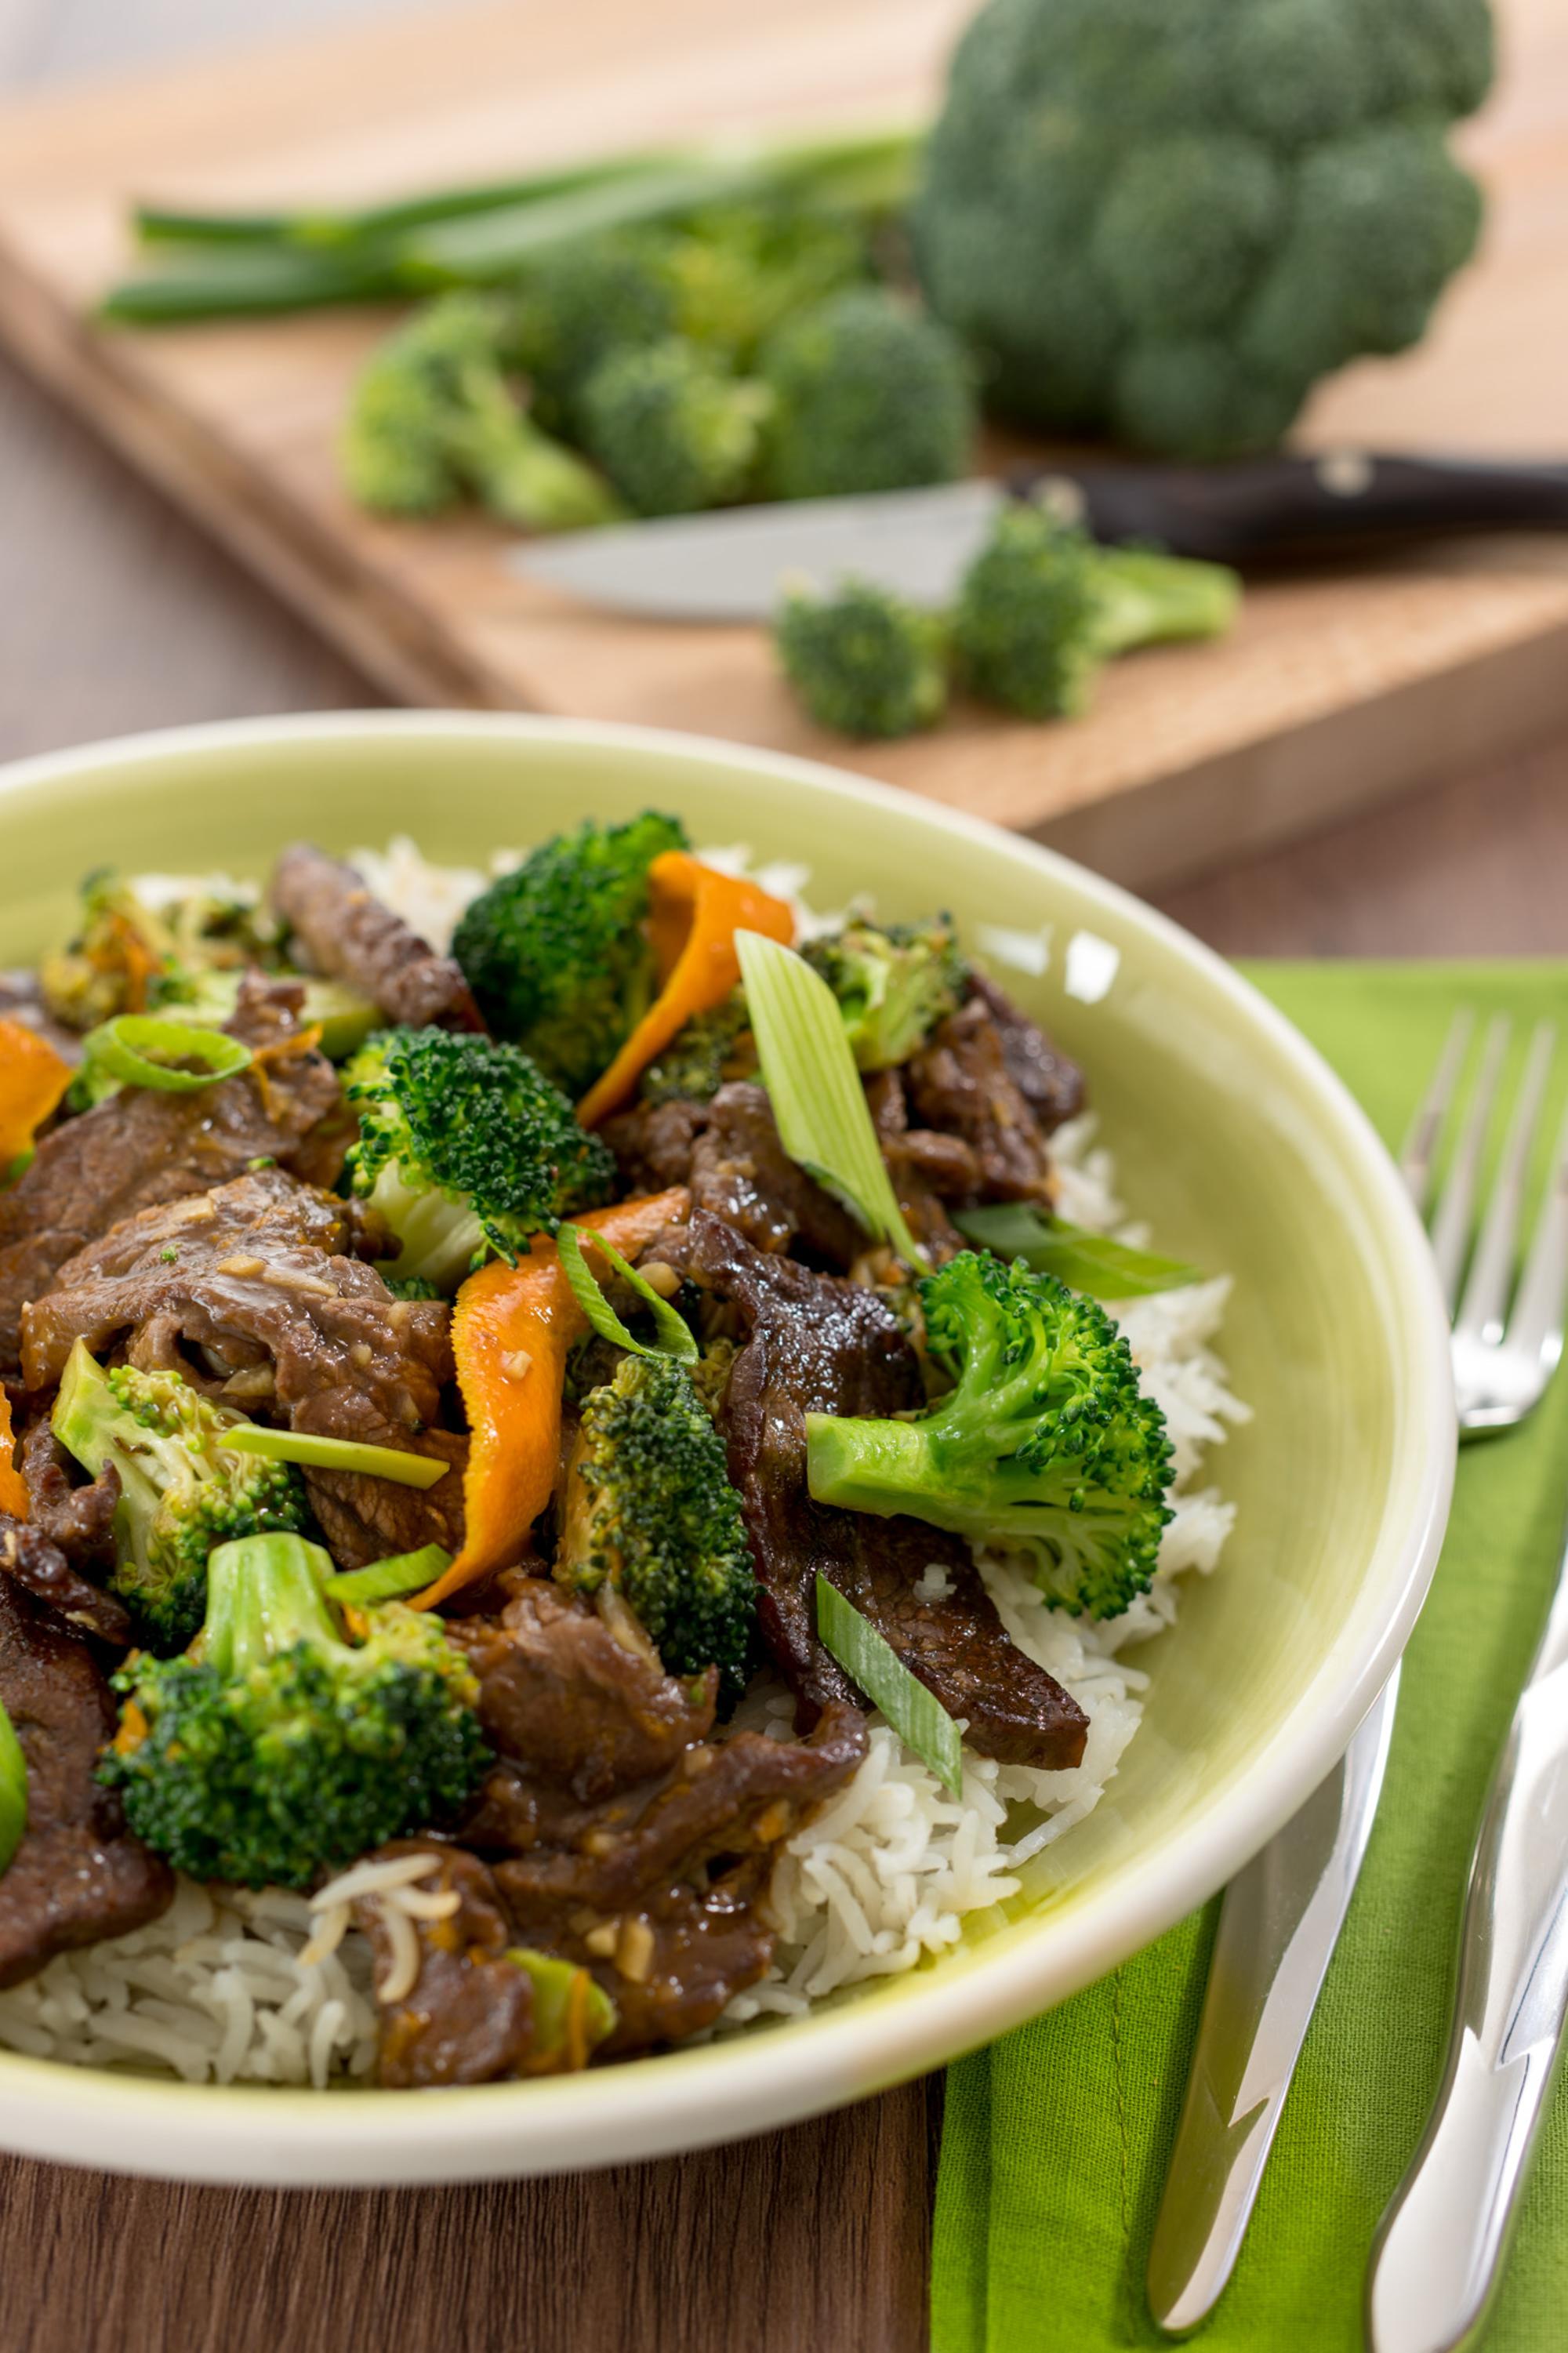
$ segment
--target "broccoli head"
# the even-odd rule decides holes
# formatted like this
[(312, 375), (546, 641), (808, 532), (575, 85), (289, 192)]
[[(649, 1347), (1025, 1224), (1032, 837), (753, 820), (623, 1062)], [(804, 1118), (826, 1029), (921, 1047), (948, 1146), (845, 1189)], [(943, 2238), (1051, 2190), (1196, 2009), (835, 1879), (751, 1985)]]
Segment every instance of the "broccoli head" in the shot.
[(662, 342), (677, 330), (677, 298), (665, 275), (658, 246), (628, 235), (605, 235), (583, 239), (537, 259), (522, 276), (505, 341), (505, 357), (529, 380), (532, 410), (546, 427), (575, 438), (581, 430), (581, 396), (589, 379), (609, 355)]
[(732, 375), (725, 364), (687, 341), (672, 338), (658, 344), (613, 353), (589, 378), (583, 394), (583, 443), (632, 508), (646, 516), (690, 512), (731, 503), (743, 496), (755, 469), (769, 396), (760, 385)]
[(451, 946), (491, 1029), (525, 1049), (552, 1082), (578, 1097), (607, 1066), (654, 996), (655, 963), (646, 927), (649, 902), (648, 868), (655, 856), (689, 846), (679, 820), (649, 811), (623, 824), (605, 827), (586, 821), (576, 832), (547, 840), (471, 903), (457, 925)]
[(110, 1583), (133, 1610), (142, 1638), (154, 1650), (172, 1651), (187, 1641), (203, 1620), (209, 1553), (223, 1543), (267, 1531), (299, 1531), (309, 1523), (305, 1491), (297, 1468), (233, 1451), (223, 1439), (246, 1418), (203, 1397), (174, 1371), (145, 1372), (126, 1365), (106, 1374), (79, 1339), (72, 1349), (54, 1407), (53, 1429), (61, 1444), (95, 1479), (112, 1466), (121, 1488), (113, 1527), (116, 1561)]
[(615, 1162), (606, 1145), (579, 1125), (570, 1103), (521, 1049), (480, 1036), (430, 1028), (382, 1032), (363, 1047), (345, 1071), (346, 1094), (360, 1118), (359, 1137), (347, 1156), (353, 1187), (380, 1212), (402, 1245), (395, 1262), (396, 1274), (451, 1289), (489, 1251), (514, 1260), (537, 1232), (553, 1232), (563, 1214), (604, 1203), (615, 1189)]
[(1474, 249), (1480, 195), (1447, 150), (1447, 126), (1479, 104), (1492, 76), (1491, 27), (1483, 0), (990, 0), (959, 43), (912, 218), (917, 263), (929, 302), (974, 351), (991, 406), (1047, 428), (1111, 429), (1142, 448), (1203, 459), (1270, 447), (1290, 423), (1317, 378), (1364, 353), (1397, 352), (1420, 339), (1443, 285)]
[(1030, 1556), (1040, 1589), (1053, 1605), (1099, 1619), (1119, 1615), (1152, 1582), (1167, 1510), (1173, 1456), (1159, 1406), (1142, 1392), (1128, 1345), (1103, 1308), (1047, 1275), (965, 1251), (919, 1285), (929, 1353), (955, 1386), (926, 1411), (911, 1419), (850, 1419), (807, 1413), (808, 1485), (818, 1502), (886, 1516), (907, 1514), (993, 1548)]
[(881, 927), (859, 918), (806, 945), (804, 955), (835, 992), (858, 1069), (868, 1072), (894, 1067), (909, 1060), (936, 1024), (956, 1010), (968, 988), (968, 968), (957, 947), (951, 919), (944, 915), (926, 923)]
[(946, 638), (942, 621), (874, 583), (848, 579), (826, 596), (798, 589), (787, 595), (774, 620), (774, 645), (784, 672), (810, 715), (821, 725), (862, 740), (896, 738), (938, 723), (947, 702)]
[(725, 1446), (685, 1366), (668, 1356), (624, 1357), (611, 1381), (591, 1392), (584, 1404), (577, 1443), (571, 1461), (555, 1577), (581, 1593), (616, 1597), (628, 1608), (671, 1673), (689, 1674), (718, 1665), (724, 1703), (738, 1700), (749, 1677), (755, 1630), (754, 1583), (739, 1498), (728, 1481)]
[(521, 406), (509, 377), (506, 353), (511, 316), (506, 302), (474, 293), (447, 295), (416, 314), (373, 354), (355, 385), (341, 442), (345, 481), (353, 499), (374, 511), (414, 516), (436, 513), (471, 492), (505, 522), (531, 531), (569, 529), (612, 521), (621, 511), (607, 487), (584, 461), (543, 433)]
[(1062, 522), (1045, 507), (1021, 501), (1002, 511), (991, 537), (965, 575), (952, 620), (953, 646), (965, 682), (979, 697), (1036, 720), (1082, 711), (1098, 671), (1106, 660), (1138, 646), (1166, 639), (1204, 638), (1222, 633), (1233, 620), (1241, 592), (1238, 579), (1225, 567), (1136, 550), (1099, 548), (1079, 527)]
[(790, 203), (758, 203), (710, 206), (657, 240), (658, 268), (673, 298), (675, 330), (741, 367), (749, 366), (767, 335), (796, 312), (847, 287), (865, 281), (873, 274), (866, 225), (847, 212)]
[(129, 1822), (147, 1843), (197, 1880), (304, 1888), (387, 1840), (454, 1813), (491, 1761), (473, 1708), (478, 1688), (466, 1659), (448, 1643), (441, 1620), (392, 1602), (371, 1610), (365, 1641), (348, 1642), (321, 1588), (331, 1557), (299, 1536), (273, 1535), (225, 1544), (211, 1556), (207, 1611), (197, 1643), (177, 1659), (135, 1654), (114, 1681), (122, 1700), (120, 1732), (100, 1763), (100, 1779), (121, 1791)]
[(637, 1085), (641, 1100), (655, 1103), (677, 1100), (709, 1102), (725, 1082), (751, 1075), (758, 1065), (743, 988), (738, 985), (718, 1006), (688, 1020), (668, 1045), (643, 1070)]
[(773, 396), (764, 460), (767, 487), (773, 496), (786, 499), (851, 495), (945, 482), (959, 478), (968, 465), (975, 422), (970, 365), (949, 330), (885, 290), (868, 287), (845, 290), (789, 319), (763, 346), (758, 371)]

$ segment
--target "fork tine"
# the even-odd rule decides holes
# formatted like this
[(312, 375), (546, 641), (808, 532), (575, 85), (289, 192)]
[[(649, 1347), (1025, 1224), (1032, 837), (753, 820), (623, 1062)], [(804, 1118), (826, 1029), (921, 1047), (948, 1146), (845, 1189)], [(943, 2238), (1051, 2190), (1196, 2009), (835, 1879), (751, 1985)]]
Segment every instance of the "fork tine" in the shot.
[(1538, 1359), (1543, 1380), (1552, 1373), (1563, 1352), (1564, 1300), (1568, 1295), (1568, 1115), (1566, 1112), (1557, 1140), (1553, 1166), (1507, 1334), (1507, 1346)]
[(1500, 1015), (1489, 1024), (1479, 1076), (1458, 1143), (1432, 1226), (1432, 1249), (1446, 1301), (1451, 1315), (1455, 1309), (1474, 1206), (1479, 1169), (1504, 1059), (1511, 1032), (1511, 1022)]
[(1445, 1123), (1473, 1032), (1475, 1017), (1468, 1008), (1459, 1008), (1456, 1012), (1426, 1093), (1415, 1114), (1399, 1156), (1399, 1169), (1418, 1210), (1425, 1211), (1429, 1194), (1434, 1163)]
[(1456, 1324), (1457, 1333), (1468, 1338), (1494, 1343), (1502, 1338), (1529, 1162), (1556, 1042), (1555, 1025), (1542, 1020), (1533, 1034), (1524, 1075)]

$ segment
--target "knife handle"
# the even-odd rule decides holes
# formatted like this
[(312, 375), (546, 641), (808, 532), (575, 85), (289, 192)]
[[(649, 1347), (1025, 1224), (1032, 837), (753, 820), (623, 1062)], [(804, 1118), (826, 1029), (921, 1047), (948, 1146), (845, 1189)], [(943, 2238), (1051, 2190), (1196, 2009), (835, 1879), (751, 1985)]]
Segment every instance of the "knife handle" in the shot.
[(1068, 470), (1033, 468), (1011, 476), (1008, 486), (1015, 495), (1053, 499), (1103, 542), (1153, 541), (1179, 554), (1227, 562), (1324, 556), (1451, 533), (1507, 530), (1568, 530), (1568, 466), (1394, 457), (1344, 450), (1310, 457), (1284, 455), (1215, 466), (1074, 466)]
[(1151, 2312), (1164, 2334), (1181, 2337), (1199, 2326), (1222, 2293), (1238, 2256), (1301, 2048), (1365, 1853), (1384, 1771), (1400, 1679), (1397, 1667), (1333, 1773), (1228, 1888), (1224, 1898), (1184, 2104), (1151, 2246), (1146, 2285)]
[(1495, 2289), (1568, 2021), (1568, 1567), (1566, 1561), (1548, 1629), (1511, 1722), (1473, 1855), (1461, 1939), (1458, 1993), (1446, 2072), (1419, 2149), (1380, 2227), (1368, 2283), (1368, 2337), (1374, 2353), (1445, 2353), (1474, 2342)]

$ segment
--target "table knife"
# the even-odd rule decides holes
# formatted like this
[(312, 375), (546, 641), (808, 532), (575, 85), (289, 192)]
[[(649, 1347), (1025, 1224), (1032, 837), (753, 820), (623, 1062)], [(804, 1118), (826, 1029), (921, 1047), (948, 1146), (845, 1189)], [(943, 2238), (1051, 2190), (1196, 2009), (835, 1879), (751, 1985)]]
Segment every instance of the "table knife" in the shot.
[(1205, 2320), (1228, 2280), (1240, 2249), (1303, 2041), (1351, 1900), (1371, 1831), (1386, 1765), (1399, 1679), (1397, 1666), (1334, 1773), (1227, 1888), (1224, 1895), (1184, 2106), (1150, 2252), (1146, 2288), (1152, 2315), (1165, 2334), (1184, 2337)]
[(1104, 543), (1155, 543), (1176, 554), (1234, 564), (1311, 560), (1458, 533), (1568, 528), (1568, 467), (1373, 455), (1344, 449), (1318, 456), (1279, 456), (1215, 467), (1115, 463), (1032, 468), (1004, 478), (847, 499), (784, 502), (616, 525), (521, 543), (507, 558), (518, 575), (614, 611), (676, 621), (765, 621), (775, 608), (782, 582), (798, 575), (824, 586), (852, 573), (933, 608), (947, 603), (1000, 510), (1011, 498), (1038, 498)]

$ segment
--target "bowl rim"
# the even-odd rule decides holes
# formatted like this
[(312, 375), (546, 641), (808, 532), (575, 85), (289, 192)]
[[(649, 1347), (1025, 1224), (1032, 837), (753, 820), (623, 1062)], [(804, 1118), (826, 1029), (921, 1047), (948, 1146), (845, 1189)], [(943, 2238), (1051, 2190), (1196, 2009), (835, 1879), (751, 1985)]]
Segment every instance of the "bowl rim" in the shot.
[(1279, 1829), (1335, 1764), (1408, 1641), (1436, 1564), (1452, 1491), (1457, 1439), (1446, 1312), (1423, 1228), (1390, 1156), (1350, 1092), (1294, 1026), (1215, 952), (1132, 894), (1054, 850), (963, 812), (816, 761), (679, 731), (502, 712), (371, 710), (267, 716), (127, 734), (0, 765), (0, 826), (9, 795), (63, 781), (239, 751), (391, 737), (440, 744), (494, 739), (666, 755), (806, 785), (1017, 860), (1150, 934), (1198, 970), (1290, 1066), (1338, 1134), (1409, 1313), (1402, 1378), (1410, 1411), (1403, 1451), (1416, 1457), (1413, 1504), (1402, 1536), (1381, 1535), (1383, 1603), (1349, 1659), (1327, 1658), (1237, 1786), (1223, 1791), (1136, 1869), (1108, 1905), (1085, 1903), (1050, 1923), (1043, 1954), (1026, 1922), (887, 1985), (879, 2000), (829, 2009), (737, 2041), (669, 2052), (579, 2077), (353, 2097), (264, 2085), (184, 2084), (0, 2052), (0, 2145), (19, 2154), (167, 2178), (277, 2186), (384, 2186), (554, 2173), (700, 2147), (801, 2120), (949, 2062), (1091, 1982), (1207, 1900)]

